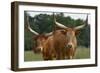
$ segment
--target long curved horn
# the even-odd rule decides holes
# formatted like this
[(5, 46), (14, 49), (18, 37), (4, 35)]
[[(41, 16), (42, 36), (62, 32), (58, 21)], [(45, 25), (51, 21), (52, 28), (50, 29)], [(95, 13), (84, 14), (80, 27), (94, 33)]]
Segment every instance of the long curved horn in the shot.
[(57, 27), (64, 28), (64, 29), (69, 28), (60, 23), (56, 21), (56, 18), (54, 14), (54, 21)]
[(46, 33), (45, 36), (50, 36), (54, 33), (52, 32), (48, 33)]
[(29, 31), (36, 35), (38, 35), (40, 34), (35, 31), (31, 29), (29, 22), (29, 17), (27, 15), (27, 23)]
[(74, 29), (78, 30), (83, 28), (84, 27), (88, 24), (88, 14), (87, 17), (83, 25), (78, 26), (74, 28)]

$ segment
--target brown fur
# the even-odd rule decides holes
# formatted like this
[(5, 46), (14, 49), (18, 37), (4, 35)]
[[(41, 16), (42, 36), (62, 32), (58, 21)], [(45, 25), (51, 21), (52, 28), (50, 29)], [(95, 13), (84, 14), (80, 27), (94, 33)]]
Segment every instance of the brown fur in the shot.
[[(68, 29), (60, 29), (60, 30), (56, 30), (53, 35), (54, 37), (53, 37), (53, 40), (54, 40), (54, 48), (56, 53), (56, 59), (65, 59), (65, 58), (71, 59), (74, 58), (75, 55), (76, 47), (77, 47), (76, 33), (77, 31), (71, 28), (68, 28)], [(71, 43), (72, 47), (71, 48), (67, 47), (69, 43), (70, 44)], [(69, 39), (71, 39), (69, 40)], [(78, 33), (77, 33), (78, 34)], [(71, 38), (72, 37), (72, 38)], [(71, 40), (71, 41), (70, 41)]]
[[(77, 45), (76, 35), (76, 31), (74, 29), (68, 28), (70, 29), (65, 29), (55, 30), (51, 36), (47, 36), (49, 37), (45, 39), (46, 40), (42, 42), (42, 46), (43, 48), (42, 53), (44, 61), (45, 60), (51, 60), (55, 58), (58, 60), (65, 59), (65, 58), (72, 59), (74, 57)], [(69, 33), (71, 38), (72, 35), (73, 36), (73, 40), (71, 41), (72, 45), (72, 48), (68, 48), (67, 45), (69, 44), (69, 40), (67, 39), (71, 39), (67, 37), (69, 36), (67, 36), (68, 34), (66, 33)], [(46, 37), (42, 37), (42, 41), (44, 38)]]
[(45, 42), (43, 46), (43, 52), (42, 50), (44, 60), (50, 60), (54, 59), (55, 55), (55, 51), (54, 47), (53, 36), (52, 36), (48, 37), (48, 38)]

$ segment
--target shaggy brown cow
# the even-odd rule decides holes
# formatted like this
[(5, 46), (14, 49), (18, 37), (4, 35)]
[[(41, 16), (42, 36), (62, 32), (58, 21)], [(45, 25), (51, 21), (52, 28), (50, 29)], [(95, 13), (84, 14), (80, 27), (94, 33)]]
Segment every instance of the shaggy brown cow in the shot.
[(52, 32), (44, 34), (40, 34), (33, 30), (32, 30), (28, 21), (29, 21), (27, 16), (27, 24), (28, 30), (34, 34), (35, 35), (34, 39), (36, 42), (35, 46), (36, 44), (36, 48), (33, 50), (36, 52), (41, 52), (44, 60), (52, 60), (54, 57), (55, 55), (54, 50), (53, 46), (54, 48), (53, 43), (53, 38), (52, 34), (54, 34)]
[(79, 30), (86, 26), (87, 24), (88, 18), (87, 16), (86, 20), (83, 25), (72, 28), (67, 27), (60, 23), (56, 21), (56, 18), (55, 21), (56, 26), (62, 29), (64, 29), (62, 32), (64, 33), (61, 35), (57, 33), (60, 33), (55, 31), (55, 33), (54, 38), (56, 47), (55, 48), (57, 56), (57, 59), (64, 59), (65, 57), (69, 59), (72, 59), (74, 57), (77, 45), (77, 41), (76, 36), (78, 34)]
[[(58, 31), (55, 31), (54, 38), (55, 42), (54, 40), (55, 44), (54, 42), (55, 46), (56, 53), (57, 55), (56, 54), (57, 57), (55, 58), (60, 59), (66, 59), (64, 58), (72, 59), (74, 56), (76, 49), (77, 45), (76, 34), (77, 36), (77, 31), (73, 30), (75, 29), (68, 28), (63, 30), (62, 29)], [(57, 36), (58, 36), (58, 37), (57, 38)]]

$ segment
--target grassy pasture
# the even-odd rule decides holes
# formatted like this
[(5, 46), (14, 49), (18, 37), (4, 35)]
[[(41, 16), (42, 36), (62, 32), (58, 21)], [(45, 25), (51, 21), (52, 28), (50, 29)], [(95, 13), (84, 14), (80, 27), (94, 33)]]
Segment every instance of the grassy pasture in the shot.
[[(77, 48), (75, 56), (75, 59), (85, 59), (90, 58), (90, 49), (88, 48), (81, 47)], [(39, 61), (43, 60), (42, 55), (43, 54), (34, 54), (33, 51), (25, 51), (24, 54), (24, 61)]]

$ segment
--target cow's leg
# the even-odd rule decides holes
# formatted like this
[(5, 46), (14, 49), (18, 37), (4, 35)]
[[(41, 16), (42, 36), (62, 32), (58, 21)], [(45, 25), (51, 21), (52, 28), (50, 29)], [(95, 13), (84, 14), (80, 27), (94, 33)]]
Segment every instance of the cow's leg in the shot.
[(44, 60), (48, 60), (48, 59), (44, 54), (43, 57)]
[(56, 57), (56, 60), (61, 60), (65, 58), (65, 52), (64, 54), (62, 49), (60, 50), (61, 49), (56, 49), (56, 54), (55, 52)]
[(70, 59), (70, 49), (67, 48), (65, 53), (66, 55), (66, 59)]
[(75, 49), (71, 48), (67, 51), (67, 58), (69, 59), (73, 59), (75, 53)]
[(67, 55), (66, 58), (69, 59), (70, 59), (70, 55)]
[(53, 58), (52, 53), (48, 55), (48, 60), (53, 60)]
[(50, 60), (48, 58), (44, 58), (44, 60)]
[(61, 61), (62, 60), (65, 59), (65, 53), (63, 51), (60, 56)]
[(60, 56), (61, 57), (59, 52), (57, 52), (56, 55), (56, 60), (60, 60)]
[(76, 47), (73, 52), (73, 55), (72, 55), (74, 59), (76, 52)]
[(58, 60), (62, 60), (65, 59), (65, 55), (60, 53), (56, 55), (56, 59)]
[(66, 56), (67, 59), (73, 59), (73, 57), (71, 53), (67, 53)]
[(71, 57), (70, 55), (70, 59), (73, 59), (72, 55)]
[(43, 59), (46, 60), (53, 60), (53, 57), (50, 55), (43, 55)]
[(69, 54), (69, 55), (66, 56), (67, 59), (73, 59), (73, 56)]
[(54, 59), (50, 56), (43, 56), (43, 59), (46, 60), (51, 60)]
[(57, 54), (56, 57), (57, 60), (60, 60), (60, 55)]
[(52, 58), (44, 58), (44, 60), (52, 60)]
[(47, 53), (43, 52), (42, 55), (42, 56), (44, 60), (48, 60), (48, 57)]

